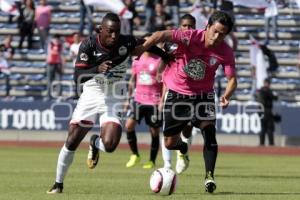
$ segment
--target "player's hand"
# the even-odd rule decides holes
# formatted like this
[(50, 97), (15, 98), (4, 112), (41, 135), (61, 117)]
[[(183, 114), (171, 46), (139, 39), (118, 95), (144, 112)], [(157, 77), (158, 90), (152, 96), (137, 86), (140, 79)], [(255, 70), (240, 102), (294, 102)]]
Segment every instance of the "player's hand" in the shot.
[(101, 73), (105, 73), (109, 71), (112, 67), (112, 61), (105, 61), (99, 65), (98, 68), (98, 72)]
[(220, 99), (220, 106), (225, 109), (226, 108), (227, 108), (229, 104), (229, 100), (224, 96), (223, 95)]

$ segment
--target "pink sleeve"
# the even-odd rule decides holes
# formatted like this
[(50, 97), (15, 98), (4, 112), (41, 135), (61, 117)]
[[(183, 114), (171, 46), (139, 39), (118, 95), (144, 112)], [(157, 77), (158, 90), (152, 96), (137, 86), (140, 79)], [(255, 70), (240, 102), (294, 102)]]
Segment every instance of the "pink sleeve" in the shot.
[(231, 55), (226, 56), (226, 61), (223, 66), (224, 66), (224, 74), (227, 76), (231, 77), (236, 76), (235, 63), (234, 57), (233, 54)]
[(236, 75), (235, 67), (233, 66), (228, 65), (224, 67), (224, 74), (229, 77), (232, 77)]
[(172, 33), (172, 41), (178, 44), (183, 44), (181, 45), (189, 46), (192, 41), (191, 42), (192, 38), (193, 30), (188, 30), (184, 31), (177, 29), (178, 30), (173, 30)]

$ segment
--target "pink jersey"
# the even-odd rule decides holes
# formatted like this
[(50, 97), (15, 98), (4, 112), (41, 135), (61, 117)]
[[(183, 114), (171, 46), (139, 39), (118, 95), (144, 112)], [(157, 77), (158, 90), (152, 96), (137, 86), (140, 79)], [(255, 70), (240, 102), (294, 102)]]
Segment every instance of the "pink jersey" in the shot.
[(199, 94), (203, 92), (207, 93), (213, 91), (215, 74), (218, 67), (222, 66), (224, 70), (224, 74), (227, 76), (235, 76), (235, 63), (233, 51), (225, 42), (221, 43), (218, 47), (212, 48), (205, 48), (204, 41), (204, 36), (205, 30), (189, 30), (185, 31), (179, 30), (173, 30), (172, 41), (173, 42), (178, 44), (178, 49), (175, 53), (175, 61), (170, 62), (167, 68), (163, 79), (166, 86), (168, 88), (179, 93), (187, 95), (192, 95)]
[(160, 100), (162, 89), (162, 84), (158, 82), (157, 83), (156, 76), (157, 70), (161, 61), (161, 59), (159, 56), (151, 54), (151, 56), (148, 56), (144, 54), (138, 59), (135, 59), (132, 64), (132, 74), (136, 76), (135, 100), (135, 101), (146, 105), (158, 105), (158, 104)]

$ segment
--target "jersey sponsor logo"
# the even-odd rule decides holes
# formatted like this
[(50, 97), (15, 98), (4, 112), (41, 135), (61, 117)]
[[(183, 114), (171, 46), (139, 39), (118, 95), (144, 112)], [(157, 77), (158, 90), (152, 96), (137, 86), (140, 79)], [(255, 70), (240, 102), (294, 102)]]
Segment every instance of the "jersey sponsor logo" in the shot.
[(127, 53), (127, 48), (125, 46), (121, 46), (118, 51), (119, 55), (122, 56), (126, 55)]
[(183, 67), (183, 71), (191, 78), (195, 80), (202, 80), (205, 76), (205, 72), (206, 66), (205, 62), (200, 59), (191, 59), (188, 64)]
[(98, 57), (102, 55), (101, 51), (100, 53), (97, 53), (95, 50), (93, 53), (93, 57), (94, 56)]
[(85, 61), (89, 60), (88, 59), (88, 55), (85, 53), (81, 53), (80, 56), (80, 60)]
[(137, 79), (138, 83), (138, 84), (143, 85), (152, 85), (155, 83), (153, 83), (151, 75), (147, 72), (145, 71), (141, 71), (138, 75)]

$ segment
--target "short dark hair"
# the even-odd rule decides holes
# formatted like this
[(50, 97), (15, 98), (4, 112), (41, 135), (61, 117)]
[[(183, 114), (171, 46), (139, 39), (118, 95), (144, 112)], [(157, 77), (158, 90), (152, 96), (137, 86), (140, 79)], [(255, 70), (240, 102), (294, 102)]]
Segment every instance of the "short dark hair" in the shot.
[(195, 17), (190, 14), (187, 14), (183, 15), (180, 19), (180, 21), (185, 20), (191, 20), (193, 24), (196, 24), (196, 20)]
[(111, 21), (115, 22), (120, 23), (120, 19), (118, 15), (114, 13), (110, 13), (112, 12), (108, 13), (103, 17), (102, 22), (103, 23), (109, 20), (110, 21)]
[(231, 17), (226, 12), (222, 11), (218, 11), (214, 12), (211, 16), (208, 21), (208, 25), (210, 26), (216, 22), (218, 22), (227, 27), (228, 29), (227, 35), (229, 33), (230, 33), (233, 28), (234, 24)]

